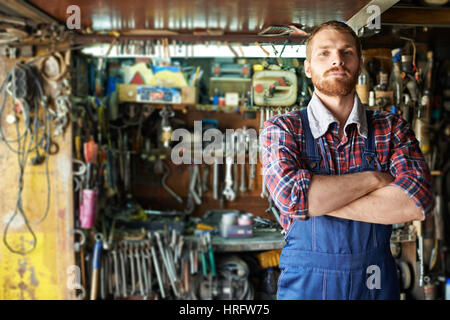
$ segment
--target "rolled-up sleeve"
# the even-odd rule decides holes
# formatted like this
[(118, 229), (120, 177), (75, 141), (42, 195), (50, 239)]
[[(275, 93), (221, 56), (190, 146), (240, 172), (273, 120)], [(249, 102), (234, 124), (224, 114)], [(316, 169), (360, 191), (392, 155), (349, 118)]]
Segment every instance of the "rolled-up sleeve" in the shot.
[(262, 172), (268, 190), (275, 204), (279, 210), (281, 223), (286, 231), (295, 217), (301, 220), (306, 220), (308, 211), (308, 200), (307, 193), (310, 183), (311, 175), (302, 162), (299, 147), (286, 125), (282, 122), (281, 118), (274, 118), (265, 122), (260, 137), (262, 168)]
[(391, 135), (391, 142), (390, 171), (395, 180), (390, 184), (400, 187), (410, 198), (414, 200), (415, 204), (422, 209), (423, 217), (426, 218), (433, 208), (434, 204), (434, 199), (432, 189), (430, 170), (425, 160), (413, 131), (408, 123), (400, 117), (394, 117)]

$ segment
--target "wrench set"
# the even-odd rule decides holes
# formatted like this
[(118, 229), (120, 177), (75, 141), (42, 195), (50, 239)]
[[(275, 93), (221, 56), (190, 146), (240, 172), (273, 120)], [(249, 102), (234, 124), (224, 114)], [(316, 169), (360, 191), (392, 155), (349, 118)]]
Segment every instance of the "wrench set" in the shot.
[[(96, 234), (93, 252), (85, 256), (84, 251), (85, 240), (83, 232), (77, 229), (76, 233), (83, 234), (82, 241), (76, 243), (76, 252), (80, 253), (82, 272), (81, 277), (83, 286), (90, 283), (90, 299), (147, 299), (180, 299), (187, 300), (198, 299), (201, 282), (207, 280), (214, 289), (217, 277), (214, 254), (209, 233), (200, 237), (186, 237), (174, 230), (148, 232), (146, 238), (141, 240), (127, 240), (117, 241), (108, 246), (102, 245), (103, 239), (101, 234)], [(84, 295), (78, 299), (85, 299)], [(88, 270), (86, 275), (84, 270)]]

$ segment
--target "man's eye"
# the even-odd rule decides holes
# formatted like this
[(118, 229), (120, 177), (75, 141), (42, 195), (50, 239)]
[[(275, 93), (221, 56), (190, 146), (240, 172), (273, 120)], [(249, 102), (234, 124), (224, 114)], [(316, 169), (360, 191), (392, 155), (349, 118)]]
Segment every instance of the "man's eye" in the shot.
[(328, 52), (324, 51), (326, 52), (320, 52), (319, 55), (323, 55), (324, 56), (328, 55)]
[(353, 54), (353, 52), (351, 51), (345, 51), (344, 54), (350, 55), (348, 54)]

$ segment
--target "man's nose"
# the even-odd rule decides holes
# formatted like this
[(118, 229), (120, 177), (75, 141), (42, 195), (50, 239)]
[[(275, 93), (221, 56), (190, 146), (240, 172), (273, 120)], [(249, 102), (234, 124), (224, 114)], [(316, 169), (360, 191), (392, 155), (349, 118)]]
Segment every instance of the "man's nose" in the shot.
[(344, 60), (342, 54), (339, 52), (335, 52), (332, 57), (332, 65), (335, 66), (343, 66), (344, 64)]

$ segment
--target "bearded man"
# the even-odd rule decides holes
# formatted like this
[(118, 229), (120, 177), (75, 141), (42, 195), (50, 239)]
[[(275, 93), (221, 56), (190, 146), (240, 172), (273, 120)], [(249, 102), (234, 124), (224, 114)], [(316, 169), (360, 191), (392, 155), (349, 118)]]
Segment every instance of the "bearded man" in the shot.
[(280, 212), (286, 242), (281, 255), (277, 299), (399, 299), (399, 287), (395, 262), (390, 251), (391, 225), (425, 219), (433, 207), (430, 172), (412, 130), (407, 122), (397, 115), (384, 112), (375, 112), (364, 108), (355, 92), (355, 86), (362, 67), (361, 46), (359, 39), (350, 27), (341, 22), (330, 21), (316, 28), (307, 41), (307, 56), (304, 63), (306, 75), (312, 79), (314, 94), (307, 108), (274, 117), (265, 122), (264, 129), (260, 136), (263, 172), (266, 184), (271, 196)]

